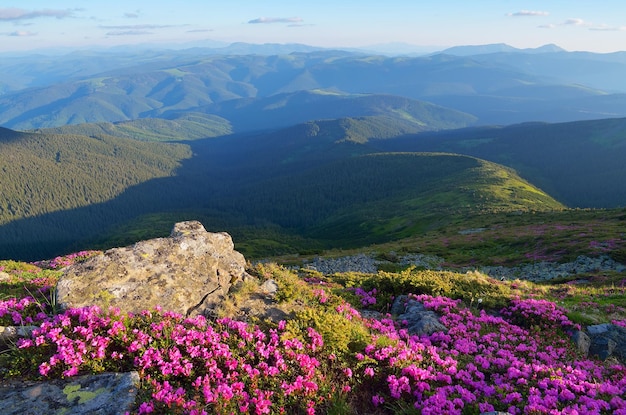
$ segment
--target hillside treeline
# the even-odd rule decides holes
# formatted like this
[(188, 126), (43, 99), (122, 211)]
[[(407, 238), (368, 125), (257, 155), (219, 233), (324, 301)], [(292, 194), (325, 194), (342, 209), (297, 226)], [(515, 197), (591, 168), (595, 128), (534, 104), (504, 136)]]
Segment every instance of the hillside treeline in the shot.
[(52, 134), (20, 133), (3, 130), (0, 139), (0, 224), (5, 224), (19, 219), (101, 203), (120, 195), (125, 189), (156, 177), (163, 177), (171, 175), (183, 159), (190, 157), (190, 151), (185, 145), (145, 143), (106, 136), (85, 136)]

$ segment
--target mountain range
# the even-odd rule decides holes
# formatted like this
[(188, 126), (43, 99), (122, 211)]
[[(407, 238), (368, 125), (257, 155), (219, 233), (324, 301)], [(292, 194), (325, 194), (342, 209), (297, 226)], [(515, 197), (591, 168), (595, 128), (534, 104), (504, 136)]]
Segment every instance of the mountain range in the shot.
[(286, 54), (272, 45), (258, 46), (265, 51), (276, 49), (277, 54), (218, 54), (219, 49), (199, 48), (180, 50), (146, 50), (139, 52), (78, 52), (62, 56), (23, 56), (0, 63), (0, 126), (21, 130), (93, 122), (112, 122), (151, 117), (166, 117), (176, 111), (195, 111), (236, 99), (261, 99), (284, 93), (316, 89), (348, 94), (385, 94), (426, 101), (476, 116), (478, 125), (539, 121), (556, 122), (626, 116), (626, 81), (622, 75), (626, 69), (626, 52), (603, 54), (564, 51), (554, 46), (525, 50), (498, 45), (457, 48), (426, 56), (387, 56), (335, 50), (318, 50), (295, 45), (282, 47)]
[(0, 127), (0, 258), (35, 260), (90, 247), (111, 247), (168, 233), (172, 222), (199, 218), (209, 230), (230, 232), (242, 245), (239, 249), (251, 257), (337, 247), (363, 246), (439, 229), (472, 216), (564, 211), (569, 208), (616, 208), (626, 205), (626, 118), (626, 82), (616, 74), (626, 67), (626, 55), (619, 53), (607, 55), (567, 52), (553, 45), (525, 51), (502, 45), (453, 48), (442, 53), (419, 57), (371, 55), (362, 52), (308, 49), (300, 45), (266, 45), (264, 51), (278, 54), (251, 54), (251, 45), (231, 45), (227, 55), (210, 48), (175, 50), (81, 52), (59, 57), (25, 56), (1, 63)]

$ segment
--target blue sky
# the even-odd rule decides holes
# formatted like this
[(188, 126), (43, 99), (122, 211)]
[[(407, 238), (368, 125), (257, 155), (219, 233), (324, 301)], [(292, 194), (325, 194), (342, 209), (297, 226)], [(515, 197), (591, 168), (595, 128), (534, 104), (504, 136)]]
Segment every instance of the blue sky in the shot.
[(626, 51), (626, 2), (622, 0), (573, 0), (545, 1), (485, 0), (377, 0), (318, 0), (305, 2), (294, 0), (193, 0), (163, 1), (105, 0), (1, 0), (0, 5), (0, 52), (62, 47), (111, 46), (144, 43), (176, 43), (198, 41), (207, 39), (224, 42), (275, 43), (299, 43), (327, 47), (358, 47), (394, 42), (399, 42), (438, 49), (458, 45), (504, 43), (521, 48), (534, 47), (554, 43), (568, 50), (584, 50), (598, 52)]

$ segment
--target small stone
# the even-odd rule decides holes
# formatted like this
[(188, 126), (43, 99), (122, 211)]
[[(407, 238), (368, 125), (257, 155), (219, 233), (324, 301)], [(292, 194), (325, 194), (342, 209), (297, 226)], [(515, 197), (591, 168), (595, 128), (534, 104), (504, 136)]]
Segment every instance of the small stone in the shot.
[(277, 293), (279, 288), (276, 282), (272, 279), (268, 279), (260, 287), (263, 292), (271, 296), (273, 296)]

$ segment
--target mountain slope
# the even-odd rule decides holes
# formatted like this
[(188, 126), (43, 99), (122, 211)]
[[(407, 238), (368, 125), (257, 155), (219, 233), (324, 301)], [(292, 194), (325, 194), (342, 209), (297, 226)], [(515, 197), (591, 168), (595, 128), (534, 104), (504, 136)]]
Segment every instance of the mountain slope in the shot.
[(193, 112), (185, 111), (171, 111), (161, 114), (161, 118), (148, 118), (112, 123), (89, 123), (37, 130), (48, 132), (90, 135), (105, 134), (142, 140), (161, 141), (185, 140), (212, 137), (239, 132), (282, 128), (309, 121), (353, 117), (373, 120), (378, 117), (377, 128), (381, 137), (426, 131), (460, 128), (472, 125), (476, 120), (474, 116), (426, 102), (388, 95), (366, 94), (349, 94), (317, 90), (280, 94), (265, 98), (254, 98), (231, 100), (223, 103), (194, 108)]
[(94, 138), (75, 135), (20, 133), (2, 129), (0, 133), (0, 215), (0, 224), (57, 211), (91, 205), (113, 199), (129, 187), (156, 177), (168, 176), (178, 167), (181, 160), (190, 157), (189, 150), (185, 146), (169, 144), (144, 143), (107, 136)]
[(528, 123), (504, 127), (474, 128), (455, 131), (416, 135), (376, 143), (377, 148), (387, 151), (439, 151), (460, 153), (474, 156), (512, 167), (522, 176), (568, 206), (573, 207), (615, 207), (626, 206), (626, 138), (626, 118), (612, 119), (553, 124), (541, 123)]
[(229, 121), (217, 116), (197, 113), (185, 113), (172, 120), (157, 118), (148, 118), (112, 123), (107, 122), (99, 123), (87, 123), (60, 127), (34, 130), (37, 132), (49, 134), (62, 134), (96, 136), (106, 135), (121, 138), (126, 138), (143, 141), (173, 141), (190, 140), (227, 135), (232, 133), (232, 127)]
[(311, 90), (279, 94), (264, 98), (233, 100), (194, 109), (193, 110), (217, 115), (230, 121), (236, 131), (246, 131), (284, 127), (312, 120), (333, 119), (348, 117), (385, 116), (401, 121), (405, 124), (412, 123), (415, 129), (421, 131), (459, 128), (476, 123), (476, 118), (468, 114), (429, 103), (398, 96), (379, 94), (350, 94), (324, 90)]
[[(420, 230), (435, 217), (440, 224), (461, 215), (499, 211), (560, 209), (560, 205), (543, 193), (518, 179), (513, 172), (496, 165), (465, 156), (400, 154), (366, 155), (377, 151), (370, 144), (387, 141), (374, 137), (385, 133), (374, 128), (381, 119), (373, 118), (318, 121), (264, 134), (237, 135), (192, 141), (187, 146), (100, 137), (8, 132), (1, 149), (5, 163), (0, 167), (3, 201), (3, 224), (0, 228), (0, 257), (27, 259), (45, 258), (76, 249), (130, 242), (119, 238), (115, 229), (133, 229), (132, 224), (147, 224), (148, 228), (136, 229), (129, 235), (158, 236), (160, 217), (176, 219), (200, 219), (212, 229), (230, 231), (243, 243), (289, 252), (313, 246), (351, 245), (405, 236)], [(371, 137), (359, 135), (364, 130), (373, 131)]]
[(246, 214), (267, 218), (283, 227), (300, 229), (306, 235), (333, 245), (354, 246), (398, 238), (421, 232), (454, 217), (499, 212), (555, 210), (564, 207), (546, 194), (523, 180), (513, 171), (492, 163), (466, 156), (434, 153), (377, 153), (342, 159), (301, 173), (268, 180), (262, 184), (263, 192), (254, 192), (251, 187), (245, 191), (253, 208)]

